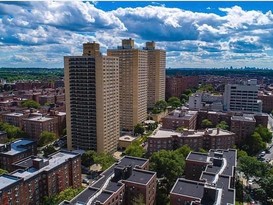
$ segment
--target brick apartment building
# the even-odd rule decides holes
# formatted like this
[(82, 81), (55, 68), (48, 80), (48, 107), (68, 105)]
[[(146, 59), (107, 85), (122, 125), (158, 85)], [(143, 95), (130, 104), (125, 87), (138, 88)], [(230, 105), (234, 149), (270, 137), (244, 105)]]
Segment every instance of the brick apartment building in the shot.
[(254, 117), (252, 116), (247, 116), (243, 115), (245, 116), (232, 116), (231, 119), (231, 123), (230, 130), (235, 133), (238, 137), (236, 139), (236, 143), (239, 144), (252, 135), (255, 129), (256, 123), (256, 121)]
[(155, 205), (156, 187), (156, 173), (147, 170), (149, 165), (149, 160), (140, 158), (125, 156), (117, 163), (105, 171), (100, 175), (100, 179), (87, 188), (76, 197), (70, 201), (65, 201), (60, 204), (63, 205), (75, 205), (81, 203), (81, 204), (98, 205), (132, 205), (136, 197), (142, 195), (144, 200), (145, 205)]
[(171, 129), (175, 130), (180, 127), (186, 128), (189, 129), (196, 129), (197, 116), (198, 112), (197, 111), (179, 110), (175, 110), (163, 118), (161, 118), (162, 122), (162, 128), (167, 129)]
[(36, 142), (28, 139), (20, 139), (10, 143), (4, 144), (0, 144), (0, 168), (6, 170), (10, 172), (15, 170), (12, 164), (16, 162), (32, 155), (36, 155), (37, 153), (37, 146)]
[(45, 196), (52, 196), (64, 190), (69, 187), (78, 188), (81, 186), (81, 162), (80, 155), (75, 153), (61, 151), (57, 153), (52, 155), (49, 159), (45, 159), (34, 157), (28, 158), (16, 163), (15, 166), (22, 169), (19, 169), (10, 174), (5, 174), (0, 176), (0, 197), (1, 205), (8, 205), (13, 204), (28, 205), (41, 204)]
[(171, 97), (176, 97), (180, 98), (181, 94), (186, 90), (190, 88), (197, 87), (198, 87), (199, 83), (199, 77), (197, 76), (167, 76), (166, 79), (166, 99), (170, 98)]
[(23, 126), (22, 122), (24, 117), (26, 117), (26, 115), (24, 113), (14, 112), (12, 113), (3, 114), (3, 121), (10, 124), (15, 126), (18, 127), (22, 128)]
[(212, 123), (214, 127), (219, 123), (222, 121), (225, 121), (230, 127), (232, 113), (221, 112), (211, 111), (200, 110), (199, 112), (198, 110), (197, 125), (197, 129), (201, 129), (202, 127), (201, 125), (203, 120), (206, 119), (207, 119), (212, 122)]
[(40, 134), (44, 131), (52, 132), (56, 134), (58, 137), (58, 131), (56, 125), (57, 124), (56, 119), (50, 117), (39, 115), (37, 116), (26, 118), (23, 119), (23, 129), (27, 134), (29, 137), (35, 140), (38, 140), (40, 136)]
[(235, 204), (235, 170), (237, 163), (236, 159), (237, 155), (237, 151), (233, 149), (229, 149), (227, 150), (210, 150), (208, 154), (200, 153), (196, 152), (192, 152), (187, 156), (186, 161), (185, 174), (185, 178), (181, 178), (177, 180), (170, 193), (170, 199), (171, 205), (191, 204), (195, 205), (208, 204)]
[(212, 149), (227, 149), (232, 147), (235, 143), (236, 136), (235, 133), (224, 130), (217, 128), (211, 128), (213, 129), (199, 130), (186, 130), (181, 133), (170, 130), (158, 129), (153, 135), (148, 138), (148, 153), (151, 154), (162, 149), (169, 150), (174, 150), (184, 145), (188, 145), (192, 149), (198, 151), (201, 147), (207, 150)]

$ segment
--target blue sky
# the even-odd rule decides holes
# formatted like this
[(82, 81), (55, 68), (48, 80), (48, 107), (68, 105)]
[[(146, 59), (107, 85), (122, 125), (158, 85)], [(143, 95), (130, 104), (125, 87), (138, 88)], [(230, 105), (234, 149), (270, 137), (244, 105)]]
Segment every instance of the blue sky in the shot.
[(99, 1), (93, 2), (70, 1), (62, 2), (58, 1), (26, 2), (0, 2), (0, 67), (63, 67), (63, 56), (70, 55), (81, 55), (83, 42), (96, 41), (101, 44), (101, 50), (104, 54), (108, 48), (114, 48), (121, 44), (121, 39), (130, 37), (135, 39), (135, 45), (140, 48), (148, 41), (154, 40), (158, 48), (167, 49), (167, 67), (238, 67), (249, 66), (273, 68), (273, 15), (271, 9), (273, 9), (273, 2), (218, 2), (214, 1), (206, 2), (202, 1), (198, 2), (156, 2), (148, 1), (120, 2), (116, 1), (110, 2)]

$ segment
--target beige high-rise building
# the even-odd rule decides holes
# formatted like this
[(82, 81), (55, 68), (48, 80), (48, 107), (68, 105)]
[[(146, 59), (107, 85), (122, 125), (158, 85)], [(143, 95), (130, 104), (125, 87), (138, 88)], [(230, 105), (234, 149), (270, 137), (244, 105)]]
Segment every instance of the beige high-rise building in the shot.
[(67, 122), (67, 137), (68, 149), (72, 149), (95, 150), (100, 153), (105, 152), (112, 152), (116, 150), (119, 136), (120, 136), (119, 113), (119, 59), (116, 57), (102, 56), (99, 51), (99, 44), (94, 42), (92, 43), (87, 43), (83, 45), (83, 56), (70, 56), (64, 57), (65, 79), (66, 102)]
[(120, 105), (120, 125), (122, 129), (132, 130), (136, 124), (145, 121), (147, 117), (147, 86), (148, 68), (147, 51), (134, 48), (134, 41), (131, 39), (122, 40), (122, 46), (120, 46), (116, 49), (111, 49), (107, 50), (108, 56), (114, 56), (119, 57), (119, 67)]
[(157, 49), (155, 47), (155, 42), (151, 41), (153, 42), (146, 42), (146, 47), (144, 47), (144, 50), (147, 50), (148, 54), (148, 99), (147, 104), (148, 108), (153, 108), (154, 104), (158, 101), (161, 100), (165, 100), (165, 83), (166, 63), (166, 52), (165, 50)]

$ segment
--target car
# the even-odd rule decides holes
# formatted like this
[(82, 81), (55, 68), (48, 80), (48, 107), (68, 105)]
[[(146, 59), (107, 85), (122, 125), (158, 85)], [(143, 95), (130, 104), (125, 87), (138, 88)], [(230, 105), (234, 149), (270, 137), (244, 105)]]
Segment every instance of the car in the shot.
[(85, 178), (83, 180), (82, 178), (82, 183), (89, 185), (87, 184), (89, 184), (89, 180)]
[(268, 154), (271, 152), (269, 151), (271, 150), (267, 149), (264, 151)]
[(249, 179), (251, 180), (248, 180), (248, 184), (250, 187), (253, 183), (253, 180)]

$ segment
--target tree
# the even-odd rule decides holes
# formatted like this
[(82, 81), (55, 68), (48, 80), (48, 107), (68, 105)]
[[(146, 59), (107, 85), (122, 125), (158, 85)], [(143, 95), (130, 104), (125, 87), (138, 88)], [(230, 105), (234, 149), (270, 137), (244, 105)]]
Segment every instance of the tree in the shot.
[(21, 130), (21, 128), (9, 124), (4, 122), (1, 122), (0, 125), (0, 130), (2, 130), (6, 132), (7, 133), (7, 137), (10, 139), (21, 138), (26, 137), (26, 133), (25, 132)]
[(227, 123), (225, 122), (227, 121), (222, 121), (216, 125), (216, 128), (219, 128), (224, 130), (228, 130), (229, 127)]
[(166, 101), (162, 100), (156, 102), (152, 111), (153, 114), (158, 114), (162, 112), (163, 111), (165, 111), (168, 105)]
[(141, 124), (137, 124), (134, 128), (134, 134), (138, 134), (143, 135), (145, 130), (143, 126)]
[(270, 143), (272, 138), (272, 134), (268, 128), (261, 126), (263, 125), (258, 125), (258, 127), (256, 127), (255, 132), (259, 133), (259, 134), (261, 137), (263, 141), (263, 142)]
[(21, 101), (21, 105), (24, 107), (31, 108), (35, 108), (36, 109), (40, 108), (40, 104), (33, 100), (26, 100), (22, 102)]
[(111, 166), (116, 162), (115, 158), (113, 158), (113, 156), (107, 153), (108, 154), (102, 153), (98, 154), (97, 153), (94, 157), (94, 163), (96, 164), (100, 164), (102, 167), (103, 172), (105, 170)]
[(143, 157), (143, 156), (145, 152), (144, 148), (142, 147), (140, 143), (136, 142), (134, 142), (126, 148), (125, 153), (127, 155), (135, 157)]
[(138, 195), (133, 198), (133, 205), (145, 205), (145, 201), (143, 195), (141, 194)]
[(7, 170), (1, 169), (0, 170), (0, 175), (5, 174), (9, 173), (8, 172)]
[(192, 150), (188, 145), (183, 145), (183, 146), (179, 148), (176, 150), (175, 149), (175, 153), (179, 154), (184, 156), (185, 159)]
[(43, 149), (44, 155), (46, 157), (47, 157), (57, 151), (54, 147), (53, 145), (50, 145), (48, 146)]
[(206, 128), (212, 128), (213, 126), (212, 122), (210, 120), (206, 119), (204, 119), (203, 121), (202, 119), (201, 126), (201, 127), (205, 129)]
[(56, 205), (60, 203), (65, 200), (70, 200), (80, 193), (83, 189), (84, 188), (75, 189), (70, 187), (68, 188), (56, 195), (49, 197), (45, 197), (45, 199), (43, 201), (43, 205)]
[(160, 152), (154, 152), (151, 157), (150, 160), (150, 169), (157, 172), (157, 177), (160, 178), (166, 178), (167, 182), (167, 189), (169, 192), (171, 188), (178, 177), (182, 176), (183, 172), (184, 172), (185, 160), (184, 156), (179, 152), (163, 150), (158, 151)]
[(97, 153), (93, 150), (90, 150), (86, 151), (86, 152), (82, 154), (81, 159), (81, 164), (87, 167), (91, 166), (94, 162), (94, 157)]
[(182, 105), (180, 101), (177, 97), (170, 97), (168, 100), (168, 105), (172, 107), (172, 108), (176, 108), (181, 106)]
[(183, 104), (189, 100), (189, 96), (185, 94), (181, 94), (180, 99), (181, 103)]
[(255, 155), (262, 150), (266, 148), (266, 144), (267, 143), (263, 142), (262, 138), (259, 133), (255, 132), (249, 137), (249, 138), (246, 144), (246, 150), (248, 153), (248, 155)]
[(46, 145), (56, 140), (57, 139), (56, 134), (51, 132), (45, 131), (43, 131), (40, 135), (37, 145), (41, 147)]

